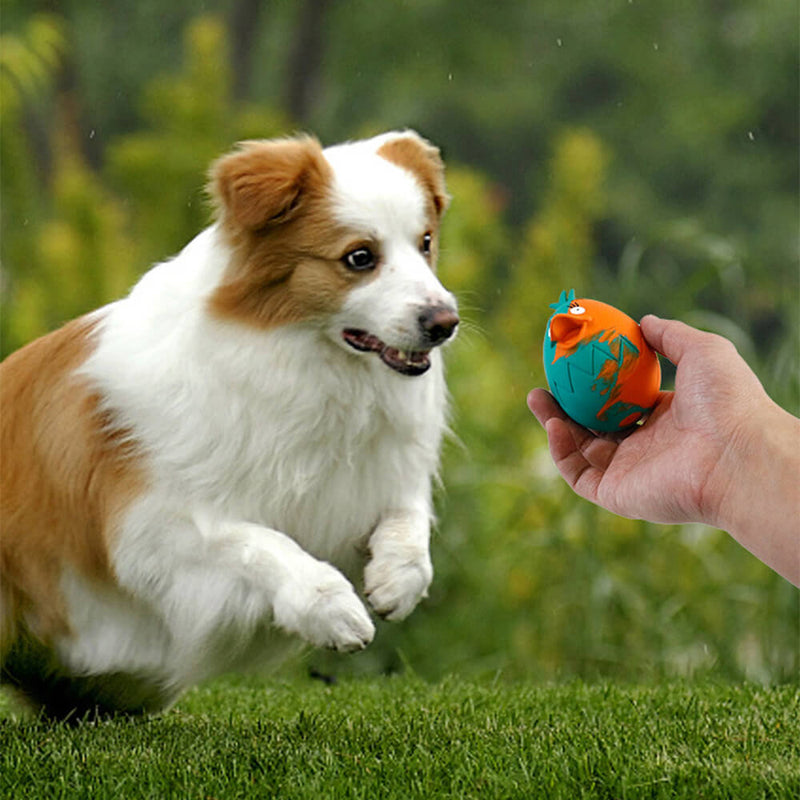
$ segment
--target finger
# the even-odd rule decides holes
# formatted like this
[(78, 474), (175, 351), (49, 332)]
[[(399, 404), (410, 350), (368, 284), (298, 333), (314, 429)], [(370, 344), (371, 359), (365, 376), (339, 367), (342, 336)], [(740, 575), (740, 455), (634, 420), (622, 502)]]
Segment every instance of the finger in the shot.
[(617, 437), (595, 436), (584, 430), (583, 435), (573, 431), (573, 435), (576, 439), (576, 446), (590, 465), (604, 472), (610, 465), (617, 451), (621, 438)]
[(527, 405), (531, 411), (544, 428), (548, 420), (554, 417), (561, 419), (566, 419), (566, 415), (550, 393), (543, 389), (538, 388), (531, 391), (527, 397)]
[(641, 321), (640, 326), (647, 342), (657, 351), (677, 365), (684, 356), (691, 350), (715, 338), (715, 335), (697, 329), (677, 320), (665, 320), (653, 315), (647, 315)]
[(567, 420), (565, 423), (570, 432), (574, 447), (586, 461), (589, 465), (602, 471), (606, 470), (610, 464), (617, 450), (621, 437), (614, 435), (597, 435), (571, 420)]
[(548, 429), (547, 424), (552, 418), (563, 422), (570, 436), (561, 438), (561, 428), (555, 428), (559, 431), (558, 448), (553, 460), (564, 455), (569, 455), (573, 449), (579, 451), (590, 465), (605, 470), (612, 459), (618, 443), (622, 437), (614, 436), (596, 436), (590, 431), (569, 418), (550, 393), (542, 389), (533, 389), (528, 396), (528, 406), (542, 426)]
[(574, 491), (583, 497), (593, 501), (597, 495), (597, 488), (603, 476), (603, 471), (590, 463), (576, 442), (573, 426), (563, 420), (556, 418), (551, 418), (546, 426), (551, 455), (561, 475)]
[(597, 502), (597, 492), (607, 470), (614, 458), (619, 444), (617, 440), (597, 436), (573, 421), (551, 418), (546, 425), (551, 455), (562, 476), (577, 493), (593, 502)]

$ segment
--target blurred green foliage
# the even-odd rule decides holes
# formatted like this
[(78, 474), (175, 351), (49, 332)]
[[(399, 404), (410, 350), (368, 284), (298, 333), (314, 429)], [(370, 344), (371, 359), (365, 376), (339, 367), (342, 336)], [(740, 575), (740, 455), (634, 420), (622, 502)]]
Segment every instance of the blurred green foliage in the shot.
[(539, 348), (549, 305), (563, 288), (607, 300), (635, 315), (653, 311), (717, 331), (733, 339), (775, 398), (796, 414), (800, 408), (798, 230), (798, 8), (789, 0), (756, 6), (744, 0), (633, 0), (530, 3), (426, 0), (382, 4), (353, 0), (254, 3), (244, 0), (205, 3), (215, 13), (198, 16), (189, 0), (44, 3), (49, 13), (35, 13), (38, 4), (7, 0), (0, 43), (1, 354), (123, 293), (150, 264), (175, 252), (211, 219), (204, 187), (207, 165), (237, 140), (311, 130), (327, 143), (392, 127), (414, 126), (445, 149), (452, 202), (443, 231), (440, 273), (460, 299), (465, 324), (448, 354), (453, 436), (445, 448), (434, 555), (437, 577), (428, 602), (403, 626), (382, 626), (375, 646), (355, 659), (310, 656), (320, 670), (383, 671), (409, 667), (424, 675), (489, 671), (544, 679), (605, 676), (642, 680), (697, 673), (769, 681), (796, 679), (800, 670), (800, 594), (721, 533), (696, 526), (668, 527), (616, 518), (577, 499), (554, 472), (542, 433), (525, 407), (526, 391), (544, 380)]

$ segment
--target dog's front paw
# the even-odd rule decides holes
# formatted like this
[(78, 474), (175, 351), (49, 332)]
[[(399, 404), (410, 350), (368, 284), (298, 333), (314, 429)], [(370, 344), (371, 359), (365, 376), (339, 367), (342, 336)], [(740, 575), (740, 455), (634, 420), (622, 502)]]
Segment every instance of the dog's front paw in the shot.
[(350, 652), (363, 649), (373, 640), (374, 626), (367, 611), (349, 582), (338, 571), (326, 564), (320, 564), (320, 574), (307, 585), (294, 582), (283, 587), (277, 594), (273, 605), (275, 623), (286, 631), (296, 634), (315, 646), (331, 648), (341, 652)]
[(421, 599), (425, 597), (433, 575), (433, 569), (427, 550), (409, 550), (405, 548), (388, 549), (375, 555), (364, 570), (365, 593), (370, 604), (378, 615), (393, 621), (402, 620), (410, 614)]

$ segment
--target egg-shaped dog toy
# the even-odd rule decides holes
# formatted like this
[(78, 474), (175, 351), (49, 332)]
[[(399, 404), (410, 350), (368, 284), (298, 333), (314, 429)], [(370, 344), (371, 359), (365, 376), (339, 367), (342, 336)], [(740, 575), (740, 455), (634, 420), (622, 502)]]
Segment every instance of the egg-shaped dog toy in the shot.
[(565, 413), (584, 427), (603, 432), (616, 432), (631, 426), (652, 410), (660, 390), (661, 372), (657, 355), (645, 341), (639, 326), (630, 316), (605, 303), (590, 299), (576, 299), (573, 291), (562, 292), (558, 302), (550, 306), (554, 311), (547, 323), (543, 349), (544, 367), (550, 390)]

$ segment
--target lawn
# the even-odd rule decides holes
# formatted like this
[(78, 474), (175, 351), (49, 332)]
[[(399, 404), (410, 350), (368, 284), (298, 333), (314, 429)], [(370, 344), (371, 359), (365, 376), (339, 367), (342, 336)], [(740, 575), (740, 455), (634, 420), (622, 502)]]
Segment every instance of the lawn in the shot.
[(800, 690), (795, 686), (774, 687), (681, 683), (647, 687), (595, 684), (512, 685), (450, 678), (432, 685), (411, 677), (343, 681), (333, 685), (311, 680), (267, 683), (226, 679), (192, 691), (171, 711), (153, 718), (67, 725), (53, 724), (15, 713), (7, 698), (0, 698), (0, 798), (218, 798), (507, 798), (794, 798), (800, 796)]

